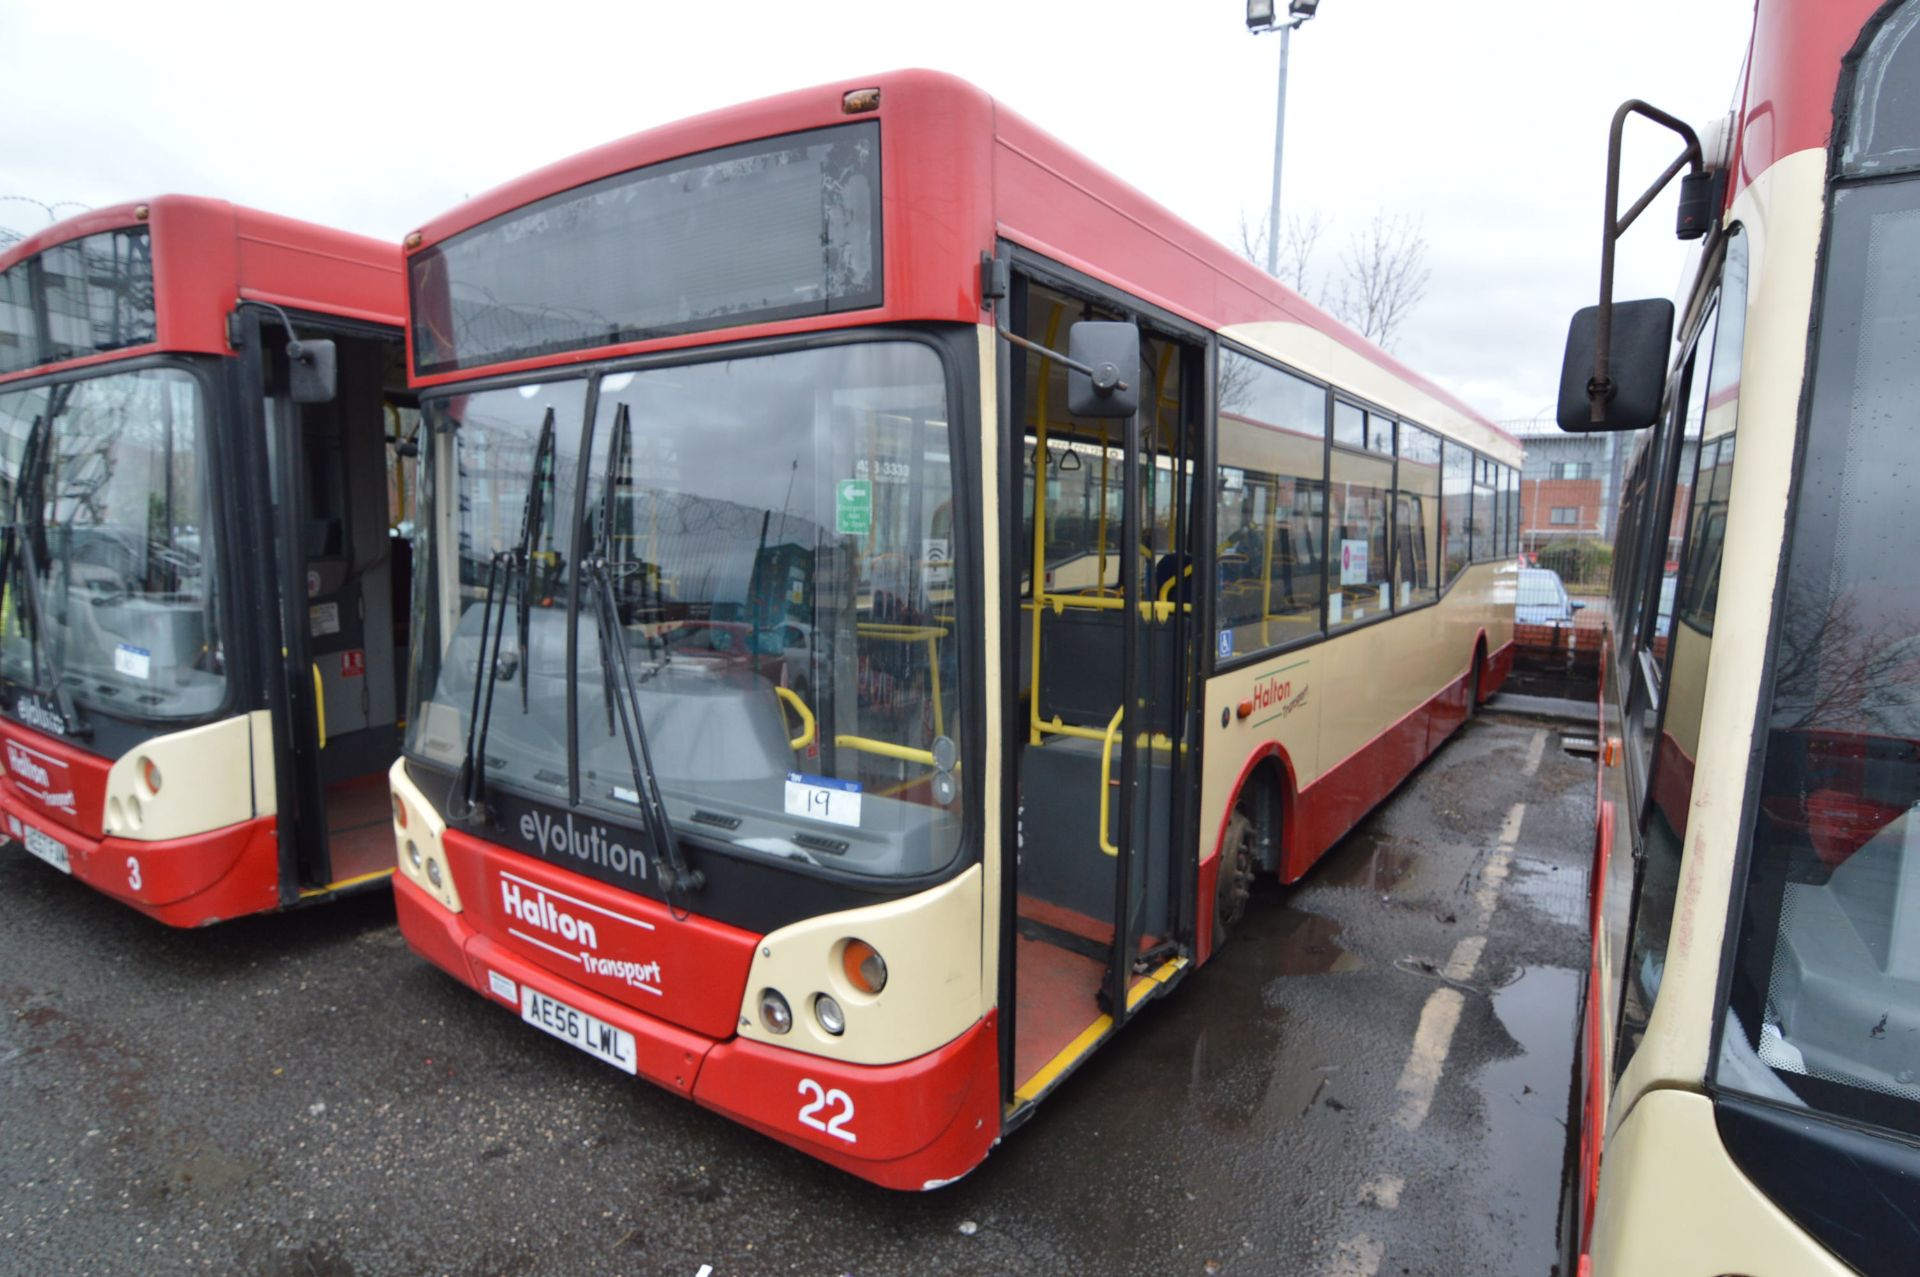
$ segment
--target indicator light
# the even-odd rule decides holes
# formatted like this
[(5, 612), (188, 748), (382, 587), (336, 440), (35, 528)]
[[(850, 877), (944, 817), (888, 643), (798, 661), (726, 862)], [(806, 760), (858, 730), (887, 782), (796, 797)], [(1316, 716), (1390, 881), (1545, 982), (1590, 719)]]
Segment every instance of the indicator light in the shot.
[(877, 110), (880, 104), (880, 88), (872, 88), (850, 91), (843, 96), (843, 113), (848, 114), (868, 113)]
[(398, 828), (404, 831), (407, 827), (408, 819), (406, 806), (397, 795), (392, 795), (391, 799), (395, 822)]
[(160, 769), (149, 757), (141, 760), (144, 781), (151, 794), (157, 795), (160, 790), (162, 777)]
[(842, 957), (844, 974), (848, 980), (857, 990), (875, 996), (884, 989), (888, 978), (887, 965), (874, 947), (862, 940), (851, 939), (846, 942)]
[(786, 1034), (792, 1028), (792, 1015), (789, 1005), (783, 995), (776, 990), (770, 988), (763, 991), (760, 1000), (760, 1016), (765, 1029), (776, 1034)]

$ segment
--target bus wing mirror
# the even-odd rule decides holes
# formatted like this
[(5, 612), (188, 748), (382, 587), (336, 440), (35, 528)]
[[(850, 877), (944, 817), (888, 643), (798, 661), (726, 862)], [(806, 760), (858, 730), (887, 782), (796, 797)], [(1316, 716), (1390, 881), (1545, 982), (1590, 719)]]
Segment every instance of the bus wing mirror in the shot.
[(1126, 418), (1138, 411), (1140, 374), (1139, 346), (1140, 336), (1137, 325), (1129, 322), (1079, 321), (1072, 324), (1069, 333), (1068, 370), (1068, 408), (1071, 415), (1087, 418)]
[[(1668, 299), (1654, 298), (1611, 305), (1611, 337), (1606, 367), (1609, 386), (1599, 387), (1595, 379), (1600, 307), (1586, 307), (1576, 313), (1569, 328), (1557, 405), (1557, 422), (1563, 431), (1575, 433), (1637, 430), (1653, 424), (1658, 417), (1674, 320), (1674, 306)], [(1594, 421), (1593, 403), (1602, 405), (1601, 421)], [(1594, 390), (1603, 392), (1597, 401)]]
[(331, 402), (337, 394), (337, 350), (333, 340), (292, 340), (287, 345), (290, 395), (295, 403), (314, 404)]

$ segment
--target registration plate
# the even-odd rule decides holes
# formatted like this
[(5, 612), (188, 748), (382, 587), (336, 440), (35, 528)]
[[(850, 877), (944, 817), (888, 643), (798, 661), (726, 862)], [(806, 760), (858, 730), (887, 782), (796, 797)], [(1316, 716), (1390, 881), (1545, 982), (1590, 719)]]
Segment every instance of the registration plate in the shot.
[(68, 848), (58, 840), (30, 826), (23, 826), (22, 840), (26, 850), (64, 873), (72, 873)]
[(521, 1012), (524, 1021), (629, 1074), (637, 1074), (635, 1039), (631, 1033), (611, 1025), (523, 984), (521, 990)]

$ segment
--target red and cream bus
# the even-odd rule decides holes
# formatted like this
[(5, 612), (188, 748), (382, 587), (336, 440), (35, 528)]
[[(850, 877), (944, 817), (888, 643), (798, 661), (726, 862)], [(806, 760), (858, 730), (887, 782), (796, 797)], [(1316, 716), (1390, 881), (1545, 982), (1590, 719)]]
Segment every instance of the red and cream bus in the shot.
[(0, 814), (7, 835), (56, 868), (170, 925), (193, 926), (327, 898), (392, 876), (385, 770), (399, 751), (410, 556), (388, 493), (404, 502), (406, 474), (388, 443), (416, 419), (405, 384), (398, 247), (206, 199), (166, 196), (71, 217), (0, 254), (0, 494), (7, 516), (0, 547)]
[(608, 144), (485, 194), (408, 238), (411, 370), (424, 413), (415, 663), (405, 756), (393, 769), (400, 925), (416, 951), (546, 1033), (864, 1178), (897, 1189), (935, 1188), (965, 1173), (1131, 1016), (1209, 958), (1241, 914), (1255, 872), (1295, 879), (1469, 716), (1509, 666), (1519, 446), (1455, 399), (966, 83), (908, 71), (759, 101)]
[[(1644, 429), (1624, 486), (1603, 711), (1593, 966), (1587, 1008), (1579, 1271), (1600, 1274), (1910, 1274), (1920, 1269), (1920, 636), (1920, 551), (1912, 527), (1920, 294), (1920, 2), (1760, 0), (1731, 117), (1702, 135), (1635, 102), (1616, 116), (1615, 193), (1620, 123), (1643, 114), (1681, 135), (1682, 233), (1698, 237), (1698, 254), (1677, 308), (1663, 299), (1612, 305), (1611, 321), (1576, 317), (1559, 404), (1564, 429)], [(1612, 351), (1599, 360), (1592, 334), (1606, 328)]]

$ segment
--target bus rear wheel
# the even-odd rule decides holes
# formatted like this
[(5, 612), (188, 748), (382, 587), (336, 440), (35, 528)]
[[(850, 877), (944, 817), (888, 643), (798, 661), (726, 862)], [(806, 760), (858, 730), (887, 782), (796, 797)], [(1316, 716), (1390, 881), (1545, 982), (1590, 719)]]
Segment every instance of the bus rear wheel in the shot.
[(1254, 824), (1244, 800), (1234, 809), (1226, 828), (1216, 886), (1212, 949), (1217, 953), (1237, 928), (1245, 914), (1255, 870)]

